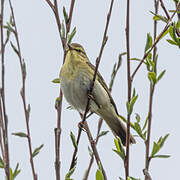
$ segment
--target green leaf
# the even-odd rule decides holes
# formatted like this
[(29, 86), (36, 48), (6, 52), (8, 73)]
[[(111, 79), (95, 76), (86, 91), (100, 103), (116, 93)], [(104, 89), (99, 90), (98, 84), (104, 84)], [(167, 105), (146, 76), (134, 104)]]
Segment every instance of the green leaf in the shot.
[(9, 168), (10, 178), (10, 180), (14, 180), (12, 168)]
[(137, 95), (133, 97), (130, 102), (130, 106), (129, 109), (130, 107), (129, 111), (130, 115), (132, 113), (134, 105), (138, 97), (138, 95)]
[(98, 169), (96, 172), (96, 180), (104, 180), (104, 178), (102, 172)]
[(121, 177), (119, 177), (120, 180), (125, 180)]
[[(118, 116), (123, 122), (127, 123), (127, 122), (126, 118), (121, 115), (118, 115)], [(130, 126), (134, 129), (134, 125), (133, 122), (130, 122)]]
[(148, 115), (145, 121), (144, 125), (142, 129), (142, 131), (146, 128), (148, 120)]
[(168, 19), (165, 17), (152, 12), (151, 10), (150, 13), (152, 13), (154, 15), (153, 19), (156, 20), (160, 20), (166, 23), (168, 23)]
[(136, 95), (136, 91), (134, 87), (133, 89), (133, 93), (132, 97), (134, 97)]
[(170, 39), (167, 39), (166, 41), (173, 45), (176, 45), (177, 47), (178, 43)]
[(2, 158), (0, 156), (0, 168), (4, 168), (4, 162)]
[(172, 24), (169, 28), (169, 33), (172, 39), (173, 39), (172, 43), (173, 41), (176, 42), (178, 45), (179, 41), (179, 40), (176, 36), (176, 28), (175, 21), (172, 27)]
[(166, 71), (167, 70), (165, 70), (161, 72), (157, 78), (156, 82), (158, 82), (164, 75)]
[(31, 109), (31, 107), (29, 103), (28, 106), (27, 111), (28, 117), (29, 117)]
[(130, 175), (130, 179), (133, 180), (140, 180), (140, 178), (135, 178), (131, 176)]
[(130, 105), (128, 101), (127, 100), (126, 105), (128, 115), (132, 114), (131, 113)]
[(19, 56), (19, 52), (15, 46), (12, 42), (10, 42), (11, 46), (16, 54)]
[(97, 136), (100, 137), (101, 137), (107, 134), (109, 131), (103, 131)]
[(13, 27), (14, 25), (13, 18), (11, 14), (9, 22)]
[(20, 137), (24, 137), (27, 138), (27, 134), (26, 134), (22, 132), (18, 132), (16, 133), (12, 133), (12, 135)]
[(149, 32), (147, 35), (147, 37), (146, 44), (144, 52), (147, 52), (148, 49), (151, 48), (152, 44), (152, 38)]
[(116, 147), (117, 148), (112, 150), (117, 153), (124, 161), (125, 159), (125, 151), (120, 138), (115, 138), (114, 141)]
[(42, 143), (39, 147), (35, 148), (35, 149), (32, 154), (33, 159), (38, 153), (39, 155), (39, 153), (41, 149), (44, 145)]
[(156, 79), (156, 73), (154, 72), (148, 72), (148, 77), (152, 85), (155, 85), (157, 80)]
[(160, 147), (161, 148), (164, 144), (164, 143), (168, 137), (170, 135), (168, 134), (167, 134), (163, 137), (165, 138), (160, 138), (158, 142), (158, 143)]
[(65, 27), (64, 22), (63, 20), (62, 25), (61, 34), (62, 38), (65, 38)]
[(125, 158), (122, 152), (118, 151), (114, 149), (112, 150), (117, 153), (121, 158), (124, 162)]
[(60, 79), (58, 78), (56, 78), (51, 81), (54, 83), (60, 83)]
[(59, 107), (60, 103), (60, 97), (57, 97), (55, 102), (55, 106), (56, 108)]
[(22, 68), (23, 76), (26, 77), (26, 65), (24, 61), (24, 60), (23, 58)]
[(156, 40), (160, 38), (158, 37), (161, 35), (160, 40), (168, 34), (169, 30), (168, 28), (163, 34), (162, 36), (160, 33), (157, 37)]
[(135, 122), (134, 125), (136, 131), (140, 137), (144, 140), (145, 140), (145, 136), (143, 134), (140, 126), (138, 122)]
[(72, 143), (75, 149), (77, 148), (77, 144), (76, 139), (73, 133), (72, 134), (72, 130), (70, 134), (70, 135)]
[(21, 169), (19, 169), (19, 163), (17, 163), (16, 167), (13, 173), (13, 178), (15, 178), (21, 171)]
[(64, 6), (63, 7), (63, 13), (66, 25), (68, 22), (68, 15)]
[(68, 33), (68, 44), (70, 44), (73, 38), (76, 33), (76, 28), (75, 26), (70, 35)]
[(154, 155), (154, 156), (150, 158), (168, 158), (172, 156), (169, 155)]
[(93, 155), (93, 152), (89, 146), (88, 147), (89, 154), (92, 158)]
[(136, 119), (139, 124), (140, 121), (140, 116), (137, 112), (136, 114)]
[(151, 156), (152, 157), (160, 150), (160, 146), (155, 142), (154, 142), (152, 151)]
[(7, 25), (5, 25), (2, 27), (6, 29), (10, 32), (14, 32), (14, 30), (11, 25), (7, 22)]
[(77, 167), (73, 167), (67, 174), (66, 173), (65, 180), (69, 180), (69, 179), (74, 172), (76, 168)]

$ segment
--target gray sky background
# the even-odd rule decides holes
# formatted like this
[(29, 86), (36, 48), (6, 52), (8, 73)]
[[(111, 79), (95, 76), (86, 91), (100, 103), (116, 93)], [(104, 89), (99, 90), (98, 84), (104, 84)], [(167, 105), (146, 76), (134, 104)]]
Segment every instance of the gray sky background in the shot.
[[(17, 1), (12, 1), (15, 13), (23, 56), (26, 62), (27, 68), (27, 79), (26, 83), (27, 91), (27, 102), (31, 104), (30, 126), (31, 126), (32, 143), (34, 148), (43, 143), (44, 147), (35, 159), (35, 167), (38, 174), (38, 179), (55, 179), (54, 162), (54, 129), (56, 125), (56, 112), (54, 108), (55, 99), (58, 95), (59, 91), (59, 86), (50, 82), (58, 76), (62, 62), (63, 53), (54, 16), (52, 12), (44, 0), (38, 0), (25, 1), (19, 0)], [(166, 69), (166, 74), (157, 86), (155, 90), (153, 106), (153, 116), (151, 144), (152, 149), (152, 142), (167, 133), (171, 134), (159, 154), (170, 154), (172, 158), (166, 159), (153, 159), (150, 165), (150, 170), (153, 180), (158, 180), (162, 179), (167, 180), (174, 179), (179, 176), (179, 145), (178, 140), (180, 136), (179, 125), (179, 110), (180, 88), (178, 80), (179, 74), (180, 58), (179, 49), (169, 44), (163, 39), (158, 45), (158, 52), (159, 56), (158, 65), (158, 73)], [(9, 122), (9, 136), (11, 167), (14, 167), (18, 161), (22, 170), (16, 180), (32, 179), (29, 161), (28, 145), (25, 139), (12, 136), (12, 132), (25, 131), (25, 120), (23, 110), (22, 101), (20, 96), (21, 80), (19, 61), (9, 45), (6, 51), (6, 99), (7, 111)], [(106, 1), (101, 0), (97, 1), (93, 0), (89, 1), (80, 0), (75, 3), (72, 24), (72, 28), (76, 25), (77, 31), (74, 41), (83, 45), (91, 62), (94, 63), (99, 51), (105, 26), (106, 16), (109, 8), (110, 0)], [(113, 64), (117, 61), (119, 53), (126, 51), (125, 44), (125, 25), (126, 1), (119, 1), (115, 0), (114, 6), (108, 32), (108, 41), (103, 54), (99, 70), (108, 84), (109, 82)], [(153, 1), (146, 1), (140, 0), (131, 2), (131, 20), (130, 25), (131, 57), (141, 58), (143, 55), (146, 36), (148, 32), (153, 33), (152, 16), (148, 11), (153, 10)], [(65, 109), (69, 105), (63, 100), (62, 126), (61, 145), (61, 174), (63, 179), (69, 168), (72, 156), (73, 148), (69, 135), (71, 130), (76, 136), (78, 130), (77, 125), (80, 120), (78, 112)], [(124, 169), (122, 161), (112, 150), (114, 147), (113, 136), (111, 132), (100, 140), (97, 147), (105, 169), (107, 173), (108, 179), (117, 180), (119, 176), (124, 177)], [(139, 113), (144, 121), (148, 113), (149, 82), (145, 72), (146, 68), (142, 66), (137, 74), (133, 85), (139, 95), (139, 97), (132, 116), (132, 120), (135, 120), (135, 113)], [(116, 79), (112, 94), (120, 114), (125, 115), (126, 113), (127, 88), (126, 71), (126, 62), (124, 57), (121, 68)], [(130, 175), (134, 177), (144, 178), (142, 171), (144, 167), (145, 146), (141, 139), (137, 139), (137, 145), (131, 146), (130, 163)], [(73, 176), (75, 180), (82, 179), (84, 173), (88, 166), (90, 157), (87, 148), (89, 144), (86, 133), (82, 133), (79, 147), (77, 168)], [(93, 116), (88, 122), (93, 134), (96, 134), (98, 116)], [(69, 10), (70, 0), (67, 1), (63, 0), (59, 2), (61, 12), (63, 4)], [(89, 179), (95, 179), (96, 164), (94, 163)], [(9, 20), (9, 7), (6, 0), (5, 19)], [(173, 0), (166, 2), (168, 9), (174, 9)], [(161, 22), (157, 28), (160, 33), (165, 24)], [(4, 178), (4, 172), (0, 169), (0, 179)], [(109, 130), (107, 126), (103, 124), (103, 130)], [(138, 64), (133, 62), (132, 69)]]

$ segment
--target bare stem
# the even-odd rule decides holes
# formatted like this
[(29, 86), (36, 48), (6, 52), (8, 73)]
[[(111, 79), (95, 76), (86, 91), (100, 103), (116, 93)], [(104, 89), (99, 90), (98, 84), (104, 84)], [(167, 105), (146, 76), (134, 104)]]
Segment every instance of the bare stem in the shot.
[[(57, 107), (56, 105), (57, 113), (57, 126), (54, 130), (55, 134), (55, 166), (56, 176), (56, 180), (60, 180), (60, 148), (61, 126), (61, 118), (62, 106), (63, 94), (61, 90), (61, 88), (59, 92), (59, 97), (60, 101), (58, 105)], [(60, 39), (63, 47), (64, 53), (63, 58), (63, 62), (64, 64), (66, 53), (66, 47), (68, 32), (70, 31), (71, 23), (73, 12), (75, 0), (71, 0), (71, 3), (69, 13), (68, 22), (66, 26), (66, 38), (64, 39), (61, 35), (61, 24), (58, 7), (58, 3), (57, 0), (54, 0), (54, 4), (49, 0), (45, 0), (48, 4), (52, 10), (54, 14), (56, 21), (59, 33)]]
[[(130, 31), (129, 25), (130, 13), (130, 0), (127, 0), (127, 6), (126, 23), (126, 41), (127, 57), (127, 74), (128, 90), (128, 101), (130, 104), (131, 96), (131, 92), (132, 86), (131, 88), (132, 84), (131, 79), (130, 60), (130, 35), (129, 31)], [(129, 150), (130, 146), (129, 148), (130, 138), (130, 115), (128, 112), (127, 119), (127, 124), (126, 141), (126, 151), (125, 168), (125, 174), (126, 180), (129, 176)]]
[(170, 19), (170, 16), (164, 4), (163, 0), (160, 0), (161, 6), (165, 13), (168, 19)]
[[(9, 167), (10, 167), (9, 156), (8, 137), (8, 120), (6, 112), (5, 99), (5, 70), (4, 59), (5, 49), (6, 41), (4, 44), (4, 35), (3, 28), (4, 10), (4, 0), (1, 0), (1, 9), (0, 20), (1, 38), (1, 81), (2, 81), (0, 93), (1, 113), (1, 127), (0, 132), (2, 128), (4, 149), (2, 149), (2, 152), (4, 152), (3, 161), (4, 159), (5, 167), (5, 173), (8, 180), (10, 180), (10, 176)], [(1, 146), (3, 146), (2, 144)]]
[[(146, 149), (145, 160), (145, 171), (148, 172), (150, 161), (149, 153), (150, 147), (150, 138), (151, 132), (152, 116), (152, 112), (153, 98), (155, 86), (155, 84), (150, 83), (150, 91), (149, 104), (148, 121), (148, 125), (147, 140), (145, 142)], [(159, 0), (154, 0), (154, 3), (155, 13), (158, 14), (159, 2)], [(155, 41), (157, 34), (157, 21), (154, 21), (154, 41)], [(153, 62), (156, 63), (155, 61), (156, 57), (157, 47), (155, 46), (153, 50)], [(147, 173), (145, 175), (145, 180), (149, 180), (149, 177)]]
[[(116, 75), (120, 67), (122, 59), (122, 55), (124, 54), (120, 54), (119, 57), (118, 63), (116, 68), (114, 69), (113, 70), (111, 76), (111, 80), (109, 84), (109, 90), (111, 93), (112, 89)], [(94, 153), (93, 153), (90, 160), (87, 171), (83, 180), (87, 180), (91, 169), (92, 165), (94, 161)], [(96, 137), (95, 142), (96, 146), (97, 145), (99, 138), (100, 131), (102, 126), (103, 120), (101, 117), (98, 122), (98, 128)]]
[[(91, 94), (94, 86), (94, 84), (98, 70), (98, 69), (102, 55), (104, 48), (108, 38), (107, 36), (107, 32), (109, 25), (111, 14), (113, 6), (114, 0), (111, 0), (111, 2), (108, 14), (107, 13), (107, 17), (105, 29), (102, 42), (100, 50), (99, 55), (96, 60), (96, 65), (93, 78), (90, 88), (89, 92), (87, 93)], [(85, 114), (84, 112), (82, 123), (84, 123), (85, 122), (87, 113), (89, 109), (89, 104), (90, 100), (88, 97), (87, 104), (85, 110)], [(78, 148), (75, 148), (73, 155), (72, 161), (71, 162), (70, 169), (72, 168), (75, 162), (76, 157)], [(79, 144), (79, 140), (81, 135), (82, 128), (79, 128), (78, 133), (77, 141), (77, 145)], [(106, 178), (106, 174), (102, 174), (104, 175), (104, 178)], [(103, 173), (105, 173), (104, 171)]]
[(9, 3), (13, 20), (14, 28), (14, 33), (17, 45), (18, 52), (18, 56), (21, 69), (22, 79), (22, 84), (21, 95), (23, 103), (24, 110), (26, 122), (26, 126), (27, 134), (28, 144), (30, 157), (30, 161), (33, 177), (34, 180), (37, 180), (37, 175), (35, 171), (34, 163), (32, 153), (32, 147), (30, 131), (29, 122), (29, 114), (26, 102), (25, 87), (26, 76), (25, 63), (22, 57), (20, 45), (18, 33), (17, 28), (14, 12), (13, 7), (11, 1), (12, 0), (9, 0)]
[(104, 178), (104, 180), (107, 180), (107, 177), (101, 161), (100, 158), (100, 157), (97, 150), (96, 145), (96, 143), (93, 139), (92, 135), (88, 126), (87, 122), (85, 120), (84, 125), (84, 127), (87, 133), (89, 141), (91, 145), (92, 150), (96, 160), (97, 165), (99, 165), (100, 164)]

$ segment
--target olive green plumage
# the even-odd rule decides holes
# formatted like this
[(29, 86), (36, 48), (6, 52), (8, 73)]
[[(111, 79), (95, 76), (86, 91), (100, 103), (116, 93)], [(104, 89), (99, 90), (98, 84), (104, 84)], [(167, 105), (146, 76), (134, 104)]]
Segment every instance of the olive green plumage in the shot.
[[(84, 113), (87, 104), (88, 94), (90, 87), (94, 74), (95, 66), (91, 64), (85, 52), (84, 48), (80, 45), (76, 43), (73, 43), (68, 47), (64, 65), (62, 67), (60, 72), (60, 76), (61, 88), (66, 99), (71, 106), (81, 113)], [(117, 109), (114, 101), (105, 82), (98, 71), (91, 96), (92, 97), (90, 101), (89, 110), (97, 114), (103, 118), (112, 131), (114, 135), (120, 137), (124, 146), (126, 143), (126, 129), (125, 125), (121, 121), (118, 115)], [(135, 140), (131, 134), (130, 137), (130, 142), (135, 144)]]

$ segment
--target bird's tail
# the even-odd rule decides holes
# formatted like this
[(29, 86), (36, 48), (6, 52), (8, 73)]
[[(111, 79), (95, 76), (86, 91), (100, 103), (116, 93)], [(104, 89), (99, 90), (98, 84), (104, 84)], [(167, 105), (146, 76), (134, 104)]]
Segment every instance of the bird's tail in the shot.
[[(103, 113), (103, 116), (101, 116), (105, 121), (112, 131), (114, 135), (119, 137), (121, 140), (123, 145), (125, 146), (126, 144), (126, 128), (119, 116), (115, 113), (114, 114), (113, 118), (111, 113), (110, 112), (111, 116), (111, 118), (107, 113)], [(135, 144), (133, 143), (137, 143), (136, 142), (133, 136), (130, 133), (130, 143)]]

